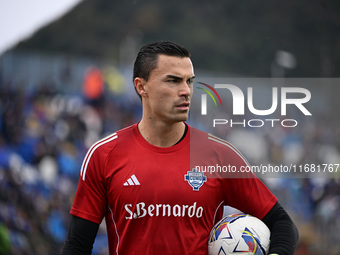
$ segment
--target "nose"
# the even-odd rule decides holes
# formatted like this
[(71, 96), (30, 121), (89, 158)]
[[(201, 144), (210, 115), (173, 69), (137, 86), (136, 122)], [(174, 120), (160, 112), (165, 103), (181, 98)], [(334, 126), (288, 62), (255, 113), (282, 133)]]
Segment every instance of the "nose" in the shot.
[(185, 82), (183, 82), (180, 87), (179, 91), (179, 95), (180, 97), (184, 97), (189, 98), (191, 96), (192, 90), (191, 86)]

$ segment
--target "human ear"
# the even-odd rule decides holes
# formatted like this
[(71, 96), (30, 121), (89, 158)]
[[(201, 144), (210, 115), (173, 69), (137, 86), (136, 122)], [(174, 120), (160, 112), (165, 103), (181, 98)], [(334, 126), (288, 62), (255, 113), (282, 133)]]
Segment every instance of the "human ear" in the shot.
[(145, 87), (146, 83), (144, 79), (139, 77), (137, 77), (134, 79), (134, 83), (137, 93), (142, 97), (146, 97), (147, 95), (147, 91), (146, 93)]

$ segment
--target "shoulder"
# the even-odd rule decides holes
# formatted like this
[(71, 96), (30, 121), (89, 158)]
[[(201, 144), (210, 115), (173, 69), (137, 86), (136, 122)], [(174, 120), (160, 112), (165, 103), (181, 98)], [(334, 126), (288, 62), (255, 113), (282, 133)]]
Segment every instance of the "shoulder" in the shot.
[(135, 129), (135, 125), (133, 125), (117, 131), (103, 138), (92, 145), (89, 149), (85, 158), (85, 159), (90, 158), (91, 158), (92, 155), (96, 155), (96, 157), (107, 157), (105, 156), (116, 148), (118, 144), (125, 144), (127, 147), (129, 143), (128, 140), (130, 140), (132, 136), (132, 131), (134, 127)]
[(235, 154), (240, 157), (244, 157), (242, 153), (240, 152), (238, 148), (237, 148), (232, 144), (229, 142), (214, 135), (209, 133), (208, 136), (208, 138), (213, 147), (214, 146), (215, 146), (230, 152), (231, 153)]
[[(87, 172), (88, 168), (95, 168), (104, 169), (103, 164), (105, 164), (106, 160), (111, 152), (114, 151), (117, 146), (121, 140), (125, 140), (130, 137), (131, 137), (132, 131), (135, 125), (133, 125), (115, 132), (107, 136), (93, 144), (88, 150), (85, 156), (82, 164), (81, 171), (80, 175), (82, 176), (83, 180), (85, 180), (85, 175), (88, 171)], [(126, 141), (122, 144), (129, 144)]]
[(229, 150), (238, 154), (240, 153), (238, 149), (233, 145), (229, 142), (216, 136), (211, 133), (206, 132), (193, 127), (191, 127), (190, 130), (191, 139), (191, 143), (202, 146), (209, 146), (209, 148), (214, 148), (226, 150)]
[(136, 125), (133, 125), (117, 131), (105, 137), (93, 144), (89, 150), (90, 151), (88, 152), (95, 151), (102, 153), (108, 152), (115, 148), (117, 144), (122, 142), (126, 142), (126, 140), (131, 138), (132, 134), (132, 131), (135, 126)]
[(196, 151), (203, 151), (207, 155), (214, 156), (218, 156), (219, 158), (223, 158), (229, 161), (240, 160), (245, 164), (250, 165), (246, 159), (239, 149), (229, 142), (208, 132), (202, 131), (196, 128), (191, 127), (191, 149)]

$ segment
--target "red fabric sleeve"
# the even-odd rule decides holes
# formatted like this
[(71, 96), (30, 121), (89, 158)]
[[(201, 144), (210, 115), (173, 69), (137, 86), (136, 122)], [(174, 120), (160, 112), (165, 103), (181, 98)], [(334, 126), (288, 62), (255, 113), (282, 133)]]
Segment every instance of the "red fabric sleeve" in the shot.
[(228, 205), (229, 205), (238, 209), (245, 213), (250, 214), (260, 219), (262, 219), (270, 210), (275, 204), (278, 200), (272, 193), (265, 185), (262, 181), (257, 178), (258, 177), (253, 176), (252, 178), (228, 179), (228, 182), (231, 187), (229, 190), (228, 201)]
[(105, 215), (107, 208), (107, 203), (105, 181), (102, 172), (104, 168), (105, 160), (105, 155), (102, 151), (97, 149), (90, 153), (85, 157), (84, 162), (78, 184), (76, 195), (70, 212), (72, 215), (80, 217), (94, 222), (100, 224), (102, 220)]

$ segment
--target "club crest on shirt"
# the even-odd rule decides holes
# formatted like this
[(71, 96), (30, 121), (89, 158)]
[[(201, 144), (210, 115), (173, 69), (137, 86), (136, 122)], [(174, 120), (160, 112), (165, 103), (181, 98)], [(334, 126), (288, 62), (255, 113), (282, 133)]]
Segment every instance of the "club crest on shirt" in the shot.
[(197, 169), (193, 168), (192, 171), (188, 171), (186, 175), (185, 173), (185, 181), (189, 181), (188, 182), (191, 187), (193, 187), (194, 192), (195, 191), (199, 191), (199, 188), (207, 181), (207, 177), (201, 172), (200, 173)]

